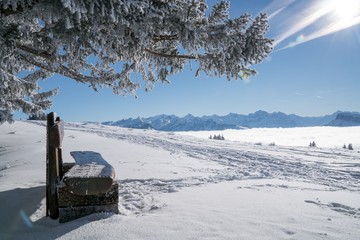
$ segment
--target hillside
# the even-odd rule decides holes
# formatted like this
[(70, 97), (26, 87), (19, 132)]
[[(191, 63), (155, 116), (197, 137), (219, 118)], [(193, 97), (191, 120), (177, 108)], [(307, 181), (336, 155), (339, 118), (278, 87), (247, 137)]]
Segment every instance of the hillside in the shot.
[[(76, 150), (90, 150), (98, 152), (115, 168), (119, 185), (119, 215), (95, 214), (63, 224), (45, 217), (45, 128), (43, 122), (17, 122), (12, 125), (5, 124), (0, 127), (0, 199), (1, 203), (0, 228), (0, 239), (173, 239), (303, 239), (356, 240), (360, 234), (360, 197), (359, 138), (354, 139), (345, 132), (332, 130), (349, 128), (314, 128), (308, 130), (316, 142), (326, 135), (336, 145), (336, 139), (342, 138), (351, 140), (356, 150), (351, 151), (340, 148), (311, 148), (291, 145), (292, 141), (301, 141), (301, 134), (287, 133), (288, 129), (273, 129), (272, 139), (277, 142), (286, 137), (289, 146), (259, 144), (268, 142), (261, 136), (250, 141), (221, 141), (150, 130), (137, 130), (87, 123), (66, 123), (63, 153), (65, 162), (72, 161), (69, 152)], [(356, 127), (351, 130), (359, 137), (360, 128)]]

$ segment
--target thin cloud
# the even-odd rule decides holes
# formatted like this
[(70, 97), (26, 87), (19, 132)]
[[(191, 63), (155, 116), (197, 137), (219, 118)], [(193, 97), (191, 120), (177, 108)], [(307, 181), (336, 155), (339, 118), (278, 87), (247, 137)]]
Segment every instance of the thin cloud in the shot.
[(277, 0), (273, 1), (260, 12), (264, 12), (268, 13), (269, 17), (268, 15), (269, 20), (271, 19), (282, 12), (284, 10), (290, 5), (296, 1), (294, 0), (288, 0), (286, 1), (282, 0)]
[(309, 10), (310, 14), (302, 19), (302, 20), (291, 26), (291, 28), (286, 31), (279, 36), (274, 39), (276, 39), (274, 43), (275, 47), (286, 39), (295, 34), (308, 27), (314, 23), (330, 11), (330, 8), (326, 7), (313, 11), (312, 9)]

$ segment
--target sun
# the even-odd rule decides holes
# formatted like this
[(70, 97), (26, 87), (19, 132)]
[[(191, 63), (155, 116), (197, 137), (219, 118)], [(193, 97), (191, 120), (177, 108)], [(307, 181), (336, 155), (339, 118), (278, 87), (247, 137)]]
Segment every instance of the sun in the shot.
[(330, 4), (332, 11), (338, 19), (340, 21), (348, 21), (359, 15), (360, 15), (360, 0), (331, 0)]

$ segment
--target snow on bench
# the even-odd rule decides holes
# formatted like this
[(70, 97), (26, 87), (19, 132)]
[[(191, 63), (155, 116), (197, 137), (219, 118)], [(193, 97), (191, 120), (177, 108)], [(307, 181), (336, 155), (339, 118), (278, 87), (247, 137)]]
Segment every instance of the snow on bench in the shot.
[(79, 195), (93, 195), (105, 193), (110, 189), (112, 185), (115, 178), (115, 172), (112, 166), (106, 161), (102, 157), (99, 153), (91, 151), (75, 151), (70, 153), (75, 160), (75, 164), (69, 171), (64, 174), (63, 181), (66, 185), (68, 187), (69, 191)]

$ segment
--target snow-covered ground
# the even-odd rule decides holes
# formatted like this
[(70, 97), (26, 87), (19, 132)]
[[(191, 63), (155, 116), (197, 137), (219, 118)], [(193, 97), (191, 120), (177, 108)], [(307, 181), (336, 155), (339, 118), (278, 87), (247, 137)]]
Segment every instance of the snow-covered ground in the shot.
[[(105, 214), (95, 214), (63, 224), (45, 217), (45, 128), (42, 122), (18, 122), (12, 125), (4, 124), (0, 128), (0, 239), (279, 239), (360, 239), (360, 128), (312, 128), (290, 129), (253, 129), (238, 131), (179, 133), (160, 132), (148, 130), (135, 130), (85, 123), (66, 123), (63, 147), (65, 161), (72, 161), (69, 151), (88, 150), (99, 152), (115, 169), (120, 186), (119, 215)], [(223, 134), (227, 140), (221, 141), (208, 139), (210, 134)], [(342, 144), (353, 144), (354, 150), (341, 149)], [(319, 148), (308, 147), (309, 141), (315, 141)]]
[(327, 127), (309, 127), (287, 128), (256, 128), (240, 130), (209, 131), (179, 132), (179, 134), (208, 138), (217, 134), (223, 135), (226, 140), (246, 142), (261, 144), (273, 144), (285, 146), (308, 146), (310, 142), (315, 142), (318, 147), (333, 148), (341, 148), (345, 145), (352, 144), (355, 149), (360, 149), (360, 127)]

